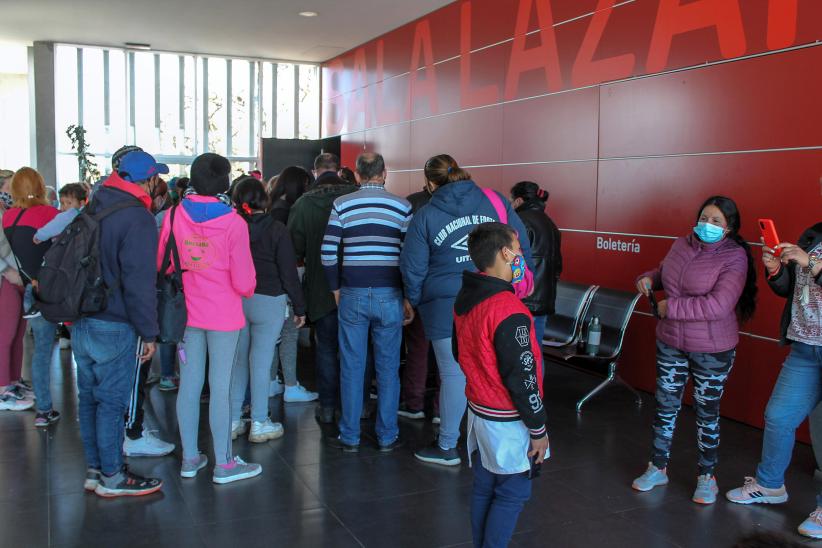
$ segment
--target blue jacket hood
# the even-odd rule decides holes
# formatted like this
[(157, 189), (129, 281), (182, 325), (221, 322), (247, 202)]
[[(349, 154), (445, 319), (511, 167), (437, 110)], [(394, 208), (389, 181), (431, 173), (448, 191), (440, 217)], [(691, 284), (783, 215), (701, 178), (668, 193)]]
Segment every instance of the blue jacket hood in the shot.
[(461, 216), (468, 212), (476, 212), (482, 202), (487, 200), (476, 184), (471, 180), (465, 180), (447, 184), (437, 189), (432, 196), (429, 204), (453, 216)]
[(233, 209), (215, 198), (215, 201), (194, 201), (190, 199), (184, 199), (181, 204), (189, 216), (195, 223), (203, 223), (231, 213)]

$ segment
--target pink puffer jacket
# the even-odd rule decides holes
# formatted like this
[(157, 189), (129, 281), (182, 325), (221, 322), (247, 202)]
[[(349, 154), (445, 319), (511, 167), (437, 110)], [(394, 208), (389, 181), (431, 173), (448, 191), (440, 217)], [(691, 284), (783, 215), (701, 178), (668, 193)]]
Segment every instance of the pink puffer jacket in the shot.
[(716, 244), (703, 244), (694, 234), (677, 239), (658, 269), (642, 274), (653, 279), (653, 289), (665, 291), (667, 302), (667, 317), (659, 321), (656, 332), (657, 338), (667, 344), (683, 351), (715, 353), (727, 351), (736, 347), (739, 339), (738, 331), (739, 327), (735, 309), (744, 287), (747, 274), (747, 259), (745, 251), (734, 241), (726, 238)]

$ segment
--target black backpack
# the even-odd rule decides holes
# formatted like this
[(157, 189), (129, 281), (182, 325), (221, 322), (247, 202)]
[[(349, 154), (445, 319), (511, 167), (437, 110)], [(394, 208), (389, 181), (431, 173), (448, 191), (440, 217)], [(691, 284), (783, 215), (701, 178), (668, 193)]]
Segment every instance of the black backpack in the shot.
[(38, 276), (38, 288), (36, 295), (39, 309), (45, 319), (53, 323), (72, 322), (86, 316), (97, 314), (105, 310), (109, 294), (119, 288), (119, 280), (111, 287), (107, 287), (103, 279), (100, 261), (100, 223), (106, 217), (117, 211), (131, 207), (144, 207), (137, 199), (127, 199), (97, 212), (98, 203), (94, 201), (83, 210), (56, 239), (44, 256), (44, 261)]

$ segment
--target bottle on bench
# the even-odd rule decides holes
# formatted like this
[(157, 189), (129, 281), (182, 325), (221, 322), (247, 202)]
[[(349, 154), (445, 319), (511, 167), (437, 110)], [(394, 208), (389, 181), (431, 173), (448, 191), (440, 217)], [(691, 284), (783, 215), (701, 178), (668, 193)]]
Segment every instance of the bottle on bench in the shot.
[(590, 356), (596, 356), (599, 352), (601, 336), (601, 322), (598, 316), (594, 315), (591, 319), (588, 326), (588, 334), (585, 349), (585, 353)]

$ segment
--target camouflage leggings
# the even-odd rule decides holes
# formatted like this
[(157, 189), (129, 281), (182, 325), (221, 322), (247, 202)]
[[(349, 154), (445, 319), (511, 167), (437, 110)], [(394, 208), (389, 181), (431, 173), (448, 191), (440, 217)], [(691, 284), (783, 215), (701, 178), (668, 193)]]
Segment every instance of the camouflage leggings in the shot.
[(690, 373), (693, 379), (694, 393), (694, 407), (697, 419), (697, 439), (699, 451), (699, 475), (712, 474), (716, 465), (719, 442), (719, 409), (725, 383), (732, 368), (735, 356), (735, 350), (717, 353), (706, 353), (684, 352), (657, 340), (657, 381), (656, 396), (657, 406), (653, 429), (654, 433), (653, 448), (651, 462), (660, 469), (667, 467), (669, 459), (677, 415), (680, 409), (684, 390)]

